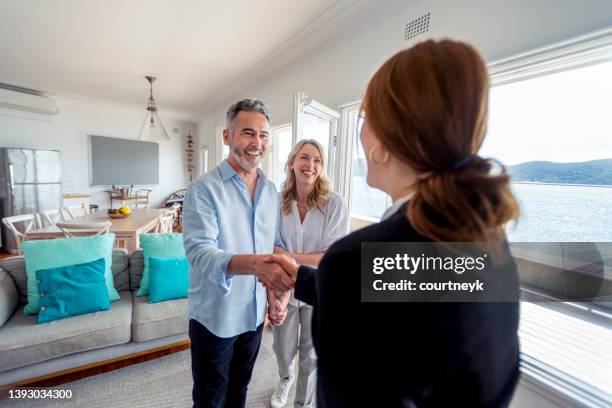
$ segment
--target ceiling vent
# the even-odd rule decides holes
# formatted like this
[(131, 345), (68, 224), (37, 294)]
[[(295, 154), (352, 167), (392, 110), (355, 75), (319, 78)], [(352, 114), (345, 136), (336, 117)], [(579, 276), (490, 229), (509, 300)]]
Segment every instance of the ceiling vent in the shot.
[(404, 40), (407, 41), (411, 39), (429, 31), (430, 21), (430, 12), (424, 15), (407, 23), (405, 27)]
[(56, 100), (43, 96), (11, 89), (7, 89), (0, 87), (0, 107), (11, 109), (51, 115), (57, 114), (59, 111)]

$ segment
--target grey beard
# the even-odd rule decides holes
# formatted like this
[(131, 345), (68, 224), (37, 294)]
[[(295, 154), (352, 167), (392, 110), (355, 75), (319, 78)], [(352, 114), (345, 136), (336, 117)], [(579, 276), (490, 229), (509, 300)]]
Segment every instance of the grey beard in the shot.
[(249, 171), (249, 172), (255, 170), (258, 166), (261, 161), (261, 158), (260, 160), (257, 164), (253, 165), (251, 163), (244, 159), (243, 152), (234, 146), (232, 146), (231, 149), (231, 153), (234, 154), (238, 162), (244, 170)]

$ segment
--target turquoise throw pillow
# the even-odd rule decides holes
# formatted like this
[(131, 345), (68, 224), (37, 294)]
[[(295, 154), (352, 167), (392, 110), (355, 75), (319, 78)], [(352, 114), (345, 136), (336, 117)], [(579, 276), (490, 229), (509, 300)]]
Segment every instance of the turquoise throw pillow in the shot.
[(140, 282), (140, 286), (137, 292), (137, 296), (144, 296), (149, 294), (149, 257), (170, 258), (174, 258), (185, 257), (185, 252), (183, 244), (183, 237), (182, 233), (147, 233), (139, 235), (140, 245), (143, 250), (144, 265), (142, 277)]
[(108, 295), (111, 302), (119, 299), (119, 295), (114, 286), (113, 276), (111, 268), (112, 264), (112, 250), (115, 239), (115, 235), (111, 233), (97, 236), (25, 241), (23, 246), (27, 277), (28, 304), (24, 307), (24, 314), (31, 315), (39, 312), (39, 298), (36, 271), (43, 269), (54, 268), (91, 262), (101, 258), (105, 259), (105, 270), (104, 274)]
[(185, 257), (173, 258), (169, 258), (149, 257), (150, 284), (149, 303), (154, 303), (171, 299), (185, 298), (188, 296), (189, 282), (189, 265)]
[(36, 271), (39, 294), (40, 311), (37, 318), (37, 323), (44, 323), (69, 317), (100, 311), (109, 310), (110, 304), (104, 273), (105, 269), (105, 259), (101, 258), (92, 262), (54, 268), (44, 269)]

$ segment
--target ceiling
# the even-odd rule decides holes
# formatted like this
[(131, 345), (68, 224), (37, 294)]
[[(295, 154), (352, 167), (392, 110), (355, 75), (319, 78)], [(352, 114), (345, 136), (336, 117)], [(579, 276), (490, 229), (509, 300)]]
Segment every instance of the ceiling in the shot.
[(294, 55), (309, 51), (308, 38), (319, 32), (317, 41), (321, 41), (321, 31), (330, 39), (343, 26), (329, 23), (355, 4), (357, 0), (312, 0), (306, 1), (270, 0), (260, 1), (238, 0), (110, 0), (97, 2), (77, 0), (30, 1), (18, 0), (0, 0), (0, 82), (58, 94), (75, 95), (121, 103), (145, 106), (148, 96), (148, 85), (143, 76), (152, 75), (158, 78), (153, 88), (159, 109), (188, 115), (195, 119), (206, 108), (225, 95), (225, 91), (264, 66), (268, 69), (287, 51)]

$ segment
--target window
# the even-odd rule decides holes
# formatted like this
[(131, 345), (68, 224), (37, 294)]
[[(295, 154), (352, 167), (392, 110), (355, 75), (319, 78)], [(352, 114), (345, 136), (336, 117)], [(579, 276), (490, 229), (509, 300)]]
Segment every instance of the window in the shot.
[(343, 120), (343, 140), (344, 144), (341, 150), (346, 150), (351, 152), (346, 158), (349, 164), (350, 172), (347, 172), (349, 182), (347, 185), (349, 190), (351, 217), (371, 218), (373, 221), (379, 219), (385, 211), (392, 203), (390, 198), (386, 193), (368, 186), (366, 181), (367, 165), (365, 155), (360, 139), (357, 134), (357, 125), (360, 103), (355, 103), (345, 107), (342, 112)]
[(219, 164), (229, 156), (229, 147), (224, 144), (223, 135), (224, 127), (217, 126), (215, 130), (215, 138), (217, 142), (216, 145), (215, 155), (217, 159), (217, 163)]
[(495, 157), (504, 163), (513, 177), (513, 189), (521, 205), (521, 218), (516, 226), (508, 229), (509, 239), (516, 242), (543, 241), (572, 242), (577, 241), (612, 241), (612, 123), (610, 119), (610, 96), (612, 92), (612, 62), (604, 62), (492, 87), (490, 94), (490, 112), (488, 134), (481, 152), (484, 157)]
[(285, 124), (273, 127), (272, 128), (271, 149), (268, 157), (270, 161), (269, 170), (269, 176), (275, 184), (279, 192), (286, 177), (285, 169), (285, 165), (292, 148), (292, 124)]
[[(490, 92), (488, 134), (480, 152), (481, 156), (497, 158), (506, 165), (512, 177), (512, 187), (521, 207), (521, 215), (517, 224), (508, 227), (508, 237), (512, 247), (521, 246), (517, 242), (593, 242), (597, 244), (571, 244), (575, 248), (585, 245), (595, 249), (608, 268), (612, 254), (612, 236), (612, 127), (609, 98), (612, 93), (612, 32), (602, 32), (496, 63), (490, 66), (493, 87)], [(544, 389), (565, 397), (570, 403), (588, 406), (606, 406), (612, 398), (611, 378), (612, 374), (612, 311), (609, 302), (554, 302), (553, 287), (544, 283), (533, 293), (521, 274), (522, 295), (550, 299), (536, 303), (522, 302), (519, 334), (521, 342), (522, 371), (540, 390)], [(566, 269), (566, 258), (563, 254), (561, 268)], [(611, 277), (603, 275), (605, 286)], [(568, 285), (564, 290), (574, 290), (574, 286)], [(580, 257), (585, 256), (585, 251), (579, 251)], [(517, 261), (521, 273), (520, 256)]]
[(207, 145), (200, 148), (199, 167), (199, 175), (202, 175), (208, 171), (209, 150)]

